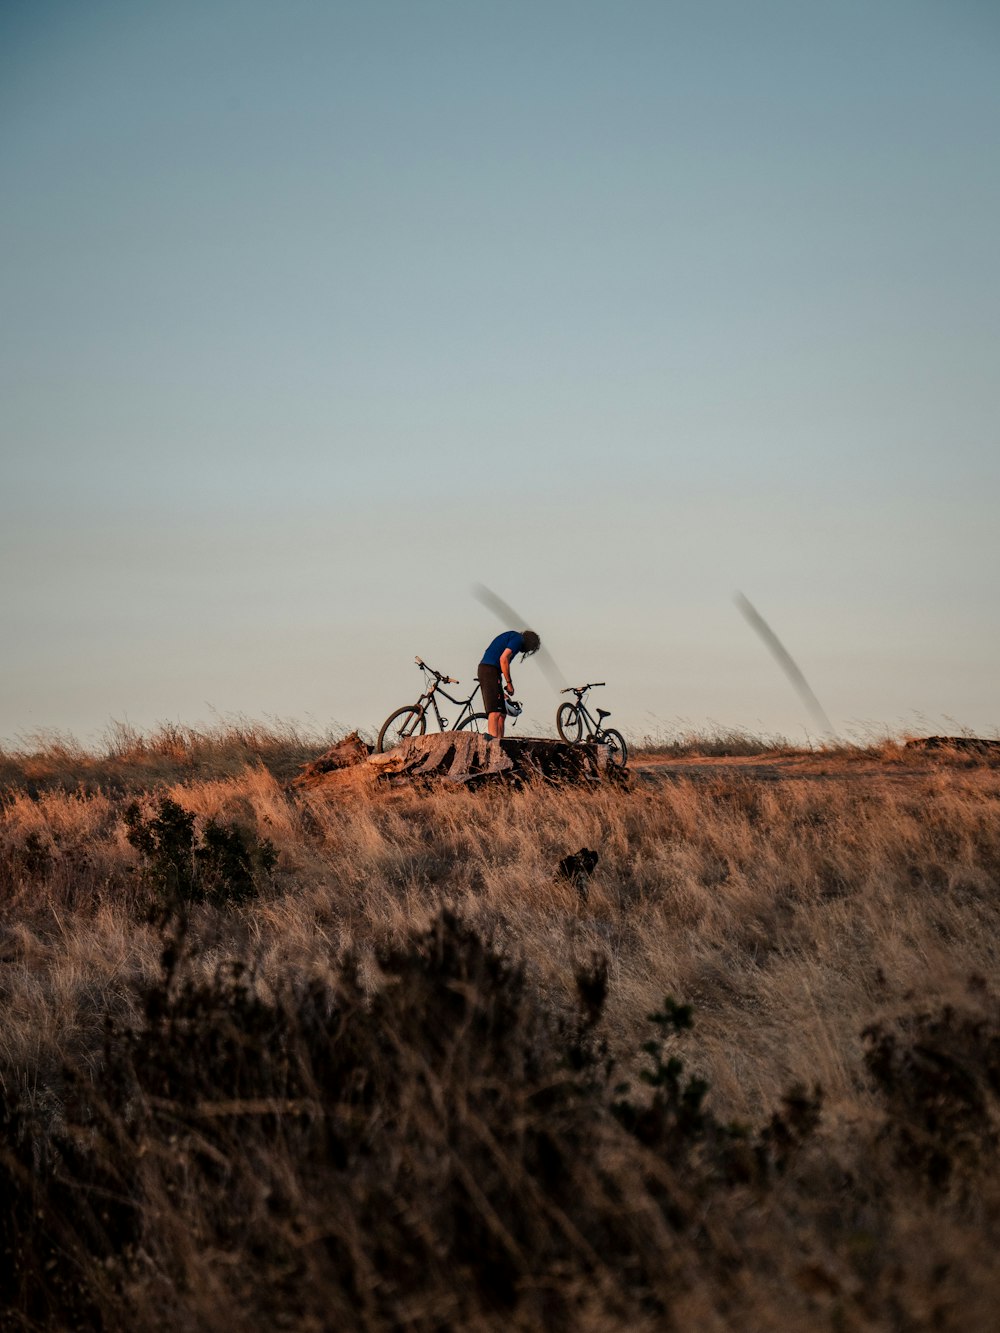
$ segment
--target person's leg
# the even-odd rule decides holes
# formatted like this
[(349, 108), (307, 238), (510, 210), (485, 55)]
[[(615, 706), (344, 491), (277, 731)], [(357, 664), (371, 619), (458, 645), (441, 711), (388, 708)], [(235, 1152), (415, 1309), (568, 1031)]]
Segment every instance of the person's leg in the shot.
[(488, 715), (488, 729), (491, 737), (503, 738), (505, 716), (501, 675), (499, 669), (485, 664), (479, 664), (478, 673), (484, 708)]

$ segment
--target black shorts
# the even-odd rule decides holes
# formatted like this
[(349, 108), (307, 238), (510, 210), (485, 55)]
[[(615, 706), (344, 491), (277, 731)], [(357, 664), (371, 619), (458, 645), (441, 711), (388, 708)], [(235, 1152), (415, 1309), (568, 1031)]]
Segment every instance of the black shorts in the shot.
[(501, 672), (499, 668), (482, 662), (478, 668), (478, 677), (481, 688), (484, 710), (488, 713), (504, 713), (505, 711)]

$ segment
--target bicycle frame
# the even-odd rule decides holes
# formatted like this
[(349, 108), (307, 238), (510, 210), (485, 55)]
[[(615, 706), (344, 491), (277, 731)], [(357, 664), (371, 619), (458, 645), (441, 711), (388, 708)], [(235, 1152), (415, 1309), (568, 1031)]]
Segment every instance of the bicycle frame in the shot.
[(581, 699), (576, 705), (578, 714), (586, 727), (588, 738), (599, 738), (603, 730), (602, 726), (599, 722), (595, 722)]
[[(596, 682), (580, 689), (572, 688), (562, 692), (575, 694), (575, 708), (586, 730), (587, 738), (600, 740), (604, 733), (603, 723), (599, 718), (596, 722), (587, 709), (584, 699), (587, 693), (596, 686), (602, 686), (605, 682)], [(605, 716), (611, 715), (605, 712)]]
[(471, 706), (480, 688), (478, 684), (468, 699), (457, 699), (446, 691), (439, 680), (434, 679), (430, 685), (419, 697), (415, 706), (419, 708), (426, 714), (429, 704), (432, 708), (439, 728), (443, 732), (449, 729), (448, 719), (443, 717), (439, 708), (436, 696), (438, 691), (453, 704), (460, 705), (461, 709), (453, 729), (458, 729), (465, 718), (472, 715), (476, 710)]

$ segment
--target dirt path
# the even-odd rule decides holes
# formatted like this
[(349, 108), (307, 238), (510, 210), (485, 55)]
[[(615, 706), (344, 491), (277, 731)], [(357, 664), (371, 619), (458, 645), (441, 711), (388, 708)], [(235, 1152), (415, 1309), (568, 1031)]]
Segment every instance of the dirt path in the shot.
[(629, 768), (639, 781), (652, 784), (681, 781), (744, 780), (749, 781), (862, 782), (874, 780), (901, 784), (922, 783), (949, 775), (960, 776), (965, 781), (1000, 782), (1000, 769), (993, 763), (976, 762), (965, 758), (955, 761), (921, 755), (908, 755), (902, 760), (884, 760), (871, 756), (781, 755), (682, 757), (644, 755), (640, 753), (633, 757)]

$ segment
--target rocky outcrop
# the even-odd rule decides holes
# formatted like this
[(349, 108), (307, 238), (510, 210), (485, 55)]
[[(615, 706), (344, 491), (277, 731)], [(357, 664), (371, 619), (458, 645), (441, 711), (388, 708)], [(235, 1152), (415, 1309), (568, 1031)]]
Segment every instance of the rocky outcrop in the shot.
[(313, 785), (315, 780), (327, 774), (353, 767), (365, 761), (372, 752), (372, 748), (362, 740), (356, 730), (321, 755), (304, 766), (300, 774), (293, 782), (292, 786), (304, 786)]
[(480, 734), (463, 731), (425, 735), (407, 739), (387, 753), (370, 753), (361, 741), (350, 750), (342, 750), (347, 741), (308, 765), (296, 782), (296, 786), (337, 785), (344, 785), (346, 767), (354, 774), (383, 783), (408, 783), (431, 778), (472, 787), (501, 781), (515, 785), (530, 780), (579, 783), (621, 782), (627, 780), (624, 770), (610, 762), (610, 752), (605, 745), (572, 745), (559, 741), (536, 738), (507, 738), (496, 740)]

